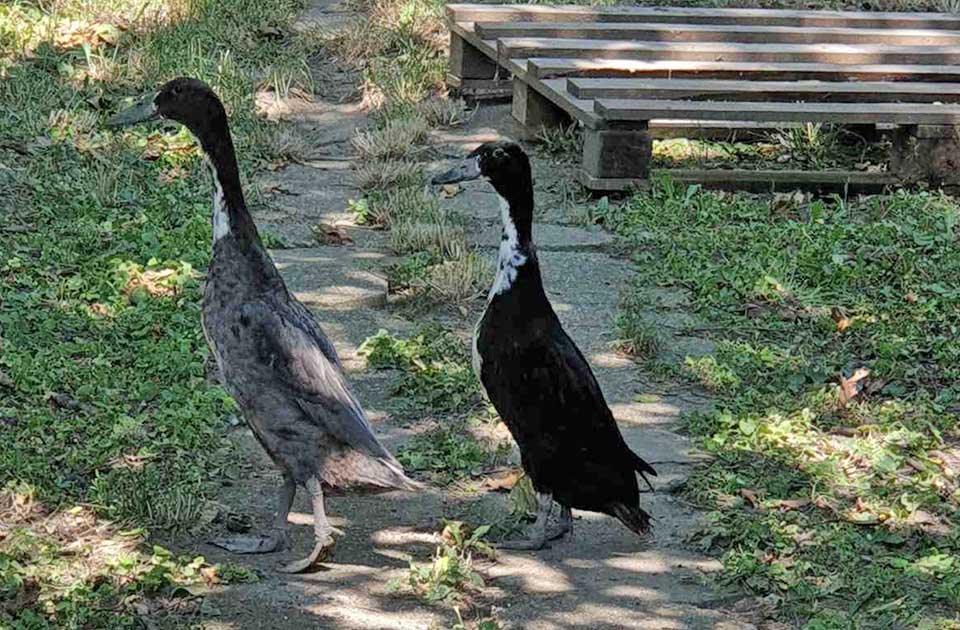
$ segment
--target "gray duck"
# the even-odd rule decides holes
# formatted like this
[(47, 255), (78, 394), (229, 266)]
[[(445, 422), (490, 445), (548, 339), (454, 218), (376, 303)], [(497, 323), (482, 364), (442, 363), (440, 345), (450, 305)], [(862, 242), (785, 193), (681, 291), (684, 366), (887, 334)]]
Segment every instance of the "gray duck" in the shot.
[(324, 492), (338, 494), (372, 493), (419, 488), (375, 436), (344, 375), (337, 353), (308, 309), (289, 292), (261, 240), (245, 202), (225, 108), (213, 90), (199, 80), (179, 77), (110, 120), (115, 126), (167, 118), (185, 125), (199, 141), (213, 175), (213, 250), (202, 301), (202, 326), (209, 346), (216, 359), (225, 388), (235, 400), (258, 441), (283, 473), (283, 484), (278, 495), (276, 520), (270, 531), (260, 535), (231, 537), (210, 542), (236, 553), (264, 553), (282, 549), (287, 537), (289, 512), (298, 486), (304, 487), (311, 498), (316, 542), (310, 556), (284, 566), (283, 571), (302, 572), (327, 559), (333, 551), (335, 530), (324, 515)]

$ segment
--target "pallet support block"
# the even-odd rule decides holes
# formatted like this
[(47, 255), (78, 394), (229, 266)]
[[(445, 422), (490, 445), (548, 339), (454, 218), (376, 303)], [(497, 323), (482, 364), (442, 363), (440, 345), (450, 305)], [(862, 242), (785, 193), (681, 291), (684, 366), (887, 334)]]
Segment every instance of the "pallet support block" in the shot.
[(450, 73), (460, 79), (493, 79), (497, 73), (497, 65), (481, 51), (454, 32), (451, 32), (450, 47)]
[(447, 76), (447, 84), (456, 95), (475, 99), (496, 98), (506, 98), (512, 94), (509, 79), (498, 78), (497, 64), (478, 49), (454, 32), (451, 32), (450, 47), (450, 71)]
[(568, 114), (563, 110), (518, 78), (513, 78), (512, 114), (515, 120), (522, 124), (530, 135), (534, 136), (544, 127), (550, 128), (569, 124), (571, 120)]
[(602, 179), (648, 179), (652, 153), (652, 139), (646, 123), (638, 123), (627, 127), (609, 127), (598, 129), (585, 129), (582, 162), (582, 170), (589, 178)]
[(894, 130), (890, 159), (890, 170), (905, 183), (913, 183), (924, 181), (937, 185), (960, 185), (960, 127), (949, 125), (901, 125)]

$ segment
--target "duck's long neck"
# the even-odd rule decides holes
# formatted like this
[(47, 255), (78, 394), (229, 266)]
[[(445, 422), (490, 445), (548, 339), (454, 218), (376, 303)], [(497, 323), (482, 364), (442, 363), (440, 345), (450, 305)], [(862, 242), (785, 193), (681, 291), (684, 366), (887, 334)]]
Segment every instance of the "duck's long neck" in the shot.
[(213, 181), (213, 246), (230, 234), (243, 246), (260, 245), (258, 232), (246, 206), (241, 185), (236, 156), (229, 130), (224, 126), (220, 133), (212, 134), (205, 138), (200, 139), (211, 170)]
[(533, 194), (531, 185), (520, 188), (500, 197), (502, 231), (497, 264), (497, 275), (487, 300), (521, 287), (533, 297), (543, 294), (538, 262), (532, 239)]

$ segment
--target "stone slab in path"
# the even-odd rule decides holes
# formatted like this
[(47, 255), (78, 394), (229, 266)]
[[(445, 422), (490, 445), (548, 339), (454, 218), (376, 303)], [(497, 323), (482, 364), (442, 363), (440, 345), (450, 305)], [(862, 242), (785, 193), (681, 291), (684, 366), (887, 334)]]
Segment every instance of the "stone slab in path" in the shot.
[[(533, 238), (539, 252), (550, 251), (579, 251), (598, 250), (613, 244), (615, 237), (599, 228), (570, 227), (547, 223), (536, 223), (533, 228)], [(468, 238), (470, 243), (484, 248), (498, 248), (501, 238), (502, 230), (498, 216), (497, 222), (488, 225), (477, 232), (471, 233)]]
[(387, 304), (387, 279), (375, 270), (377, 261), (383, 258), (382, 254), (345, 247), (330, 246), (305, 249), (273, 250), (271, 254), (288, 287), (309, 308), (330, 309), (381, 308)]

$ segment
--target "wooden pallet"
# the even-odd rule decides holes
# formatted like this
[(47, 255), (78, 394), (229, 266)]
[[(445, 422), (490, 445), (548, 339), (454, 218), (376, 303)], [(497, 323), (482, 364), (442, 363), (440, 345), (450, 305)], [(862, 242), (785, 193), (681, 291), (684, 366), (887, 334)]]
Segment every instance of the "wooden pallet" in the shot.
[(576, 120), (585, 128), (580, 182), (595, 190), (615, 190), (648, 184), (653, 137), (710, 137), (817, 122), (847, 125), (890, 135), (894, 141), (888, 172), (829, 171), (821, 172), (721, 170), (710, 171), (678, 170), (673, 173), (680, 180), (721, 187), (770, 189), (794, 187), (874, 189), (924, 180), (958, 185), (960, 152), (956, 125), (960, 125), (960, 15), (931, 13), (889, 13), (747, 9), (449, 4), (446, 9), (451, 31), (451, 85), (470, 95), (511, 95), (513, 116), (531, 131)]

